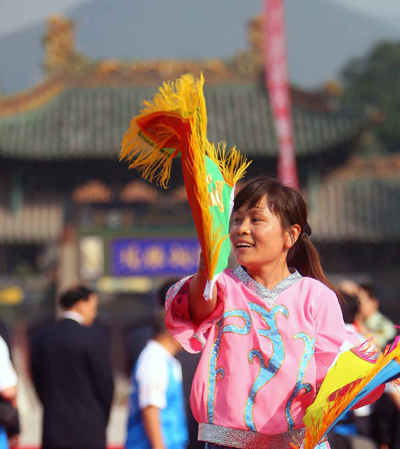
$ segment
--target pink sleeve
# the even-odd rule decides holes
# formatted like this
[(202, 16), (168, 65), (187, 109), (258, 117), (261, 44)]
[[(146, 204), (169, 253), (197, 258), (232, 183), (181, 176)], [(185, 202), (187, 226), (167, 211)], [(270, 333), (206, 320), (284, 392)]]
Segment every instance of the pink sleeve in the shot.
[(320, 306), (315, 318), (316, 327), (315, 344), (316, 376), (316, 384), (318, 389), (339, 352), (342, 345), (346, 340), (353, 346), (359, 344), (359, 340), (356, 334), (346, 330), (341, 309), (337, 297), (333, 291), (330, 290), (322, 295)]
[[(209, 329), (217, 323), (222, 317), (224, 308), (224, 304), (222, 299), (223, 295), (223, 291), (221, 283), (217, 281), (218, 294), (216, 307), (213, 313), (202, 323), (198, 327), (193, 324), (189, 315), (189, 287), (192, 277), (192, 275), (182, 280), (170, 288), (166, 296), (166, 327), (171, 334), (182, 346), (187, 352), (194, 353), (199, 353), (204, 347), (208, 334)], [(221, 280), (222, 276), (219, 279)]]

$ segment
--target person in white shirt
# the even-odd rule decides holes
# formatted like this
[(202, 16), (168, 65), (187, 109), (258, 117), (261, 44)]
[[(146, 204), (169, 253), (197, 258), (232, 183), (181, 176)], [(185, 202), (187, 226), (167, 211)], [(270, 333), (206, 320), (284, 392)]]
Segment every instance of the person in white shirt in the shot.
[(132, 375), (132, 392), (130, 398), (130, 406), (127, 429), (126, 449), (185, 449), (188, 442), (188, 435), (182, 379), (182, 368), (180, 362), (173, 356), (182, 349), (180, 345), (169, 333), (164, 324), (165, 313), (163, 309), (156, 312), (153, 337), (142, 351), (135, 365)]
[[(366, 405), (362, 407), (347, 413), (345, 418), (334, 427), (334, 432), (344, 435), (351, 436), (360, 435), (372, 441), (373, 437), (373, 428), (372, 415), (373, 405)], [(360, 303), (355, 290), (350, 294), (345, 291), (339, 291), (342, 295), (343, 299), (340, 304), (342, 311), (346, 329), (356, 334), (361, 342), (365, 341), (365, 337), (359, 330), (356, 325), (356, 320), (358, 316), (360, 308)], [(367, 440), (362, 443), (367, 444)]]
[[(7, 345), (2, 337), (0, 337), (0, 395), (2, 399), (11, 403), (16, 408), (17, 386), (17, 376), (11, 361), (9, 351)], [(8, 449), (8, 438), (5, 426), (0, 424), (0, 449)]]

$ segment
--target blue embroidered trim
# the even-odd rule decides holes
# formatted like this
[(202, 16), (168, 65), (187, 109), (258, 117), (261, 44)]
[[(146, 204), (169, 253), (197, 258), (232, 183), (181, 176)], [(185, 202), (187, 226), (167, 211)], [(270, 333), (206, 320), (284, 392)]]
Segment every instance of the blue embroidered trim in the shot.
[(311, 359), (314, 354), (315, 348), (315, 337), (311, 339), (307, 334), (303, 333), (297, 333), (293, 338), (294, 340), (298, 339), (302, 339), (304, 343), (305, 348), (300, 362), (296, 384), (294, 390), (287, 403), (285, 409), (285, 413), (288, 424), (288, 431), (294, 430), (295, 423), (291, 411), (291, 407), (294, 400), (299, 393), (303, 390), (305, 395), (310, 392), (312, 388), (309, 383), (303, 383), (304, 379), (305, 372), (309, 363)]
[[(225, 373), (223, 367), (217, 368), (218, 357), (220, 351), (222, 334), (230, 332), (241, 335), (246, 335), (250, 332), (251, 326), (251, 317), (245, 310), (232, 310), (225, 313), (221, 319), (217, 324), (217, 335), (215, 340), (211, 349), (209, 365), (208, 392), (207, 408), (208, 414), (208, 422), (213, 425), (214, 419), (214, 412), (215, 392), (216, 382), (219, 374), (220, 378), (222, 382)], [(231, 324), (223, 325), (225, 319), (230, 317), (242, 318), (245, 326), (241, 327)]]
[(287, 318), (289, 314), (287, 308), (281, 305), (276, 305), (269, 311), (257, 304), (253, 303), (249, 303), (250, 309), (260, 315), (269, 328), (267, 329), (257, 329), (259, 334), (269, 339), (272, 344), (272, 354), (267, 364), (260, 350), (256, 349), (250, 350), (248, 357), (251, 364), (256, 356), (260, 362), (260, 371), (252, 387), (248, 398), (245, 405), (244, 416), (246, 427), (253, 432), (257, 431), (253, 418), (253, 411), (255, 398), (258, 391), (264, 386), (276, 375), (283, 363), (285, 356), (285, 352), (283, 340), (277, 327), (276, 320), (276, 316), (279, 312)]

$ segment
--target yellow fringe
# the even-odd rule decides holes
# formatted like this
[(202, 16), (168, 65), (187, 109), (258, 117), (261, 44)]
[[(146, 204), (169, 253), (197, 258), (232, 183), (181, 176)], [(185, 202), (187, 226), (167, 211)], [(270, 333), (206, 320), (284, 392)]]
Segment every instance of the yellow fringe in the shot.
[(397, 379), (395, 380), (391, 382), (390, 382), (394, 388), (396, 392), (396, 393), (400, 395), (400, 379)]
[(381, 353), (373, 366), (366, 375), (361, 382), (352, 386), (346, 394), (334, 401), (325, 413), (323, 418), (314, 423), (313, 419), (311, 426), (307, 428), (304, 443), (304, 449), (313, 449), (324, 436), (325, 432), (337, 418), (345, 409), (349, 404), (360, 392), (387, 364), (394, 359), (399, 363), (400, 361), (400, 345), (399, 345), (390, 352), (390, 346), (388, 346), (382, 355)]
[(196, 189), (195, 193), (202, 212), (202, 224), (205, 241), (205, 249), (204, 259), (207, 267), (208, 279), (211, 281), (214, 277), (221, 249), (223, 243), (228, 237), (228, 235), (224, 235), (224, 230), (222, 225), (215, 229), (215, 221), (213, 216), (210, 211), (209, 195), (206, 177), (206, 173), (204, 169), (204, 156), (201, 157), (196, 157), (192, 166), (187, 163), (187, 168), (190, 172), (195, 180)]
[(141, 133), (137, 124), (137, 120), (142, 117), (156, 112), (168, 112), (176, 114), (189, 121), (191, 131), (190, 142), (193, 158), (193, 162), (186, 165), (195, 180), (195, 194), (202, 211), (203, 221), (202, 225), (205, 238), (206, 254), (204, 256), (210, 281), (214, 276), (222, 244), (227, 237), (222, 228), (215, 229), (213, 216), (210, 211), (209, 197), (205, 166), (205, 154), (219, 167), (226, 183), (233, 188), (237, 181), (244, 176), (246, 170), (250, 163), (234, 147), (227, 153), (225, 143), (218, 144), (217, 148), (207, 140), (207, 118), (205, 98), (203, 92), (204, 79), (202, 73), (200, 79), (196, 80), (190, 75), (184, 75), (174, 83), (164, 83), (151, 102), (144, 101), (145, 106), (140, 115), (133, 118), (129, 129), (123, 138), (120, 160), (125, 159), (130, 162), (129, 168), (134, 168), (141, 172), (142, 176), (150, 181), (154, 181), (163, 188), (167, 188), (171, 170), (172, 160), (178, 152), (173, 149), (167, 150), (165, 146), (171, 137), (179, 137), (178, 133), (170, 126), (160, 126), (156, 138), (156, 142), (152, 142)]
[(232, 188), (234, 187), (237, 182), (242, 178), (251, 162), (248, 162), (246, 157), (245, 157), (234, 147), (226, 153), (226, 142), (219, 142), (217, 148), (213, 144), (209, 144), (206, 148), (206, 154), (219, 168), (223, 176), (225, 182)]
[[(203, 155), (194, 162), (195, 171), (191, 170), (194, 176), (199, 182), (195, 181), (197, 186), (202, 186), (197, 193), (197, 198), (202, 209), (203, 217), (203, 228), (206, 241), (206, 250), (209, 255), (210, 266), (207, 268), (210, 282), (214, 277), (220, 254), (223, 242), (228, 238), (228, 235), (223, 235), (224, 231), (222, 226), (215, 229), (214, 219), (210, 212), (209, 195), (206, 178), (206, 173), (201, 173), (200, 167), (204, 167), (204, 156)], [(246, 158), (241, 155), (234, 147), (226, 154), (226, 142), (219, 143), (217, 148), (212, 144), (206, 141), (205, 153), (218, 167), (226, 183), (233, 188), (238, 180), (243, 177), (247, 168), (251, 162), (247, 162)]]
[(205, 101), (204, 97), (202, 94), (198, 102), (198, 107), (196, 113), (191, 119), (191, 129), (196, 131), (191, 133), (190, 142), (193, 160), (187, 162), (186, 168), (191, 174), (195, 181), (195, 194), (202, 213), (202, 223), (205, 242), (205, 250), (204, 259), (207, 267), (207, 271), (210, 281), (213, 278), (218, 259), (221, 246), (225, 238), (222, 234), (222, 229), (215, 229), (213, 216), (210, 211), (209, 194), (208, 190), (207, 175), (205, 168), (205, 156), (210, 145), (206, 138), (207, 119)]
[[(130, 163), (129, 168), (134, 168), (141, 172), (142, 176), (150, 181), (154, 181), (163, 188), (167, 188), (172, 162), (177, 153), (173, 151), (165, 151), (166, 142), (173, 136), (179, 137), (175, 129), (168, 126), (160, 126), (156, 142), (149, 141), (140, 131), (137, 123), (138, 119), (155, 112), (171, 112), (179, 115), (184, 119), (195, 119), (197, 126), (191, 128), (201, 135), (201, 142), (203, 142), (203, 152), (206, 136), (207, 120), (203, 90), (204, 81), (203, 76), (197, 81), (190, 75), (184, 75), (174, 83), (164, 83), (151, 102), (144, 101), (144, 109), (132, 119), (130, 126), (124, 137), (120, 154), (120, 160), (127, 159)], [(201, 115), (201, 120), (196, 120), (197, 115)]]
[(134, 118), (131, 123), (131, 127), (125, 135), (123, 141), (120, 156), (120, 161), (124, 159), (130, 161), (129, 168), (136, 168), (142, 175), (144, 179), (148, 179), (151, 183), (154, 179), (157, 184), (166, 189), (170, 177), (170, 173), (172, 162), (175, 152), (163, 150), (165, 143), (175, 131), (171, 130), (167, 136), (167, 130), (163, 129), (160, 133), (160, 140), (157, 145), (152, 142), (149, 142), (145, 136), (143, 136), (138, 127)]

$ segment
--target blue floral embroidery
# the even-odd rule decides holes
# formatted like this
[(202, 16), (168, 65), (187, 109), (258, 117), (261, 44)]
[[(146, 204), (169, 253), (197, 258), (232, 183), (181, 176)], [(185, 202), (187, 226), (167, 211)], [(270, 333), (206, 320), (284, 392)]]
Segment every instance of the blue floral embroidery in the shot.
[[(209, 367), (208, 392), (208, 399), (207, 403), (208, 411), (208, 422), (213, 425), (214, 419), (214, 412), (215, 392), (216, 382), (219, 374), (220, 378), (221, 382), (224, 377), (224, 369), (221, 367), (217, 368), (217, 363), (221, 345), (221, 338), (224, 333), (233, 333), (241, 335), (246, 335), (250, 332), (251, 326), (251, 317), (245, 310), (232, 310), (225, 313), (222, 318), (217, 324), (217, 336), (211, 349)], [(232, 324), (223, 325), (224, 320), (230, 317), (241, 318), (244, 322), (244, 326), (242, 327)]]
[(299, 393), (303, 390), (305, 395), (310, 392), (312, 388), (309, 383), (303, 383), (304, 379), (305, 372), (310, 361), (314, 353), (315, 337), (311, 339), (307, 334), (303, 333), (297, 333), (293, 339), (302, 339), (304, 342), (305, 348), (300, 362), (297, 379), (296, 383), (295, 388), (286, 405), (285, 410), (286, 417), (289, 431), (294, 430), (295, 423), (291, 411), (291, 407), (294, 400)]
[(276, 324), (276, 317), (277, 313), (281, 313), (288, 319), (288, 312), (287, 308), (281, 305), (276, 305), (269, 311), (254, 303), (249, 303), (250, 309), (260, 315), (269, 327), (269, 329), (258, 329), (258, 333), (271, 341), (273, 347), (271, 356), (267, 364), (260, 350), (256, 349), (250, 350), (248, 357), (251, 364), (256, 356), (260, 362), (260, 371), (252, 387), (248, 398), (246, 401), (244, 413), (245, 423), (248, 429), (255, 432), (257, 431), (253, 419), (253, 411), (255, 398), (258, 391), (264, 386), (276, 375), (284, 360), (285, 354), (283, 341)]

